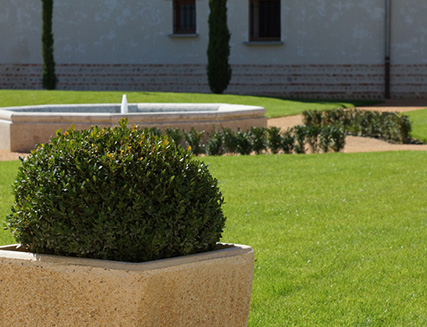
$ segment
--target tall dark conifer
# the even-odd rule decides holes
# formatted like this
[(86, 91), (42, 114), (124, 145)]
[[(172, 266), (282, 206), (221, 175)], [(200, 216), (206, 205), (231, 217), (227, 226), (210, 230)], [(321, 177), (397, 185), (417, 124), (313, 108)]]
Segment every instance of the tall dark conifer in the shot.
[(230, 48), (229, 44), (230, 38), (230, 33), (227, 26), (227, 0), (209, 0), (210, 12), (208, 23), (209, 23), (209, 43), (207, 52), (208, 58), (207, 74), (210, 88), (213, 93), (221, 94), (226, 90), (231, 78), (232, 70), (229, 64), (228, 60), (230, 53)]
[(43, 88), (50, 90), (56, 89), (57, 78), (55, 72), (54, 49), (54, 41), (52, 29), (53, 5), (53, 0), (42, 0), (42, 46), (43, 68), (42, 80)]

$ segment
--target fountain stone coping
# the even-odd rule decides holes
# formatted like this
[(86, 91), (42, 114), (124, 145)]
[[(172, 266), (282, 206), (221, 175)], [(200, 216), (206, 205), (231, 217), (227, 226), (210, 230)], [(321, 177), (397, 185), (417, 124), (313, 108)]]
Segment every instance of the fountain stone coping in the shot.
[(124, 114), (120, 112), (120, 104), (97, 104), (43, 105), (0, 108), (0, 149), (15, 152), (27, 152), (34, 148), (37, 143), (45, 143), (55, 134), (58, 129), (65, 131), (73, 124), (76, 129), (86, 129), (94, 125), (102, 127), (113, 127), (118, 125), (118, 121), (122, 118), (127, 118), (130, 124), (134, 124), (142, 127), (175, 128), (204, 130), (208, 131), (220, 127), (246, 130), (253, 126), (260, 127), (267, 127), (267, 121), (265, 115), (266, 111), (263, 107), (220, 103), (139, 103), (135, 104), (128, 104), (128, 113)]

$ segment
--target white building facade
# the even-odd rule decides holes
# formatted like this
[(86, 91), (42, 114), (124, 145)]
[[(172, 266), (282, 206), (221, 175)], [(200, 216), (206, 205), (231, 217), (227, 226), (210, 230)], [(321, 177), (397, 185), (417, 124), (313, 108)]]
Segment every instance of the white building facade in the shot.
[[(230, 63), (234, 72), (227, 93), (309, 98), (384, 98), (387, 93), (393, 98), (427, 98), (427, 0), (228, 0), (228, 26), (231, 34), (230, 49)], [(55, 0), (53, 28), (55, 44), (55, 55), (58, 89), (71, 90), (169, 91), (174, 92), (210, 92), (206, 75), (208, 35), (209, 0)], [(40, 89), (42, 68), (41, 45), (41, 0), (0, 0), (0, 89)]]

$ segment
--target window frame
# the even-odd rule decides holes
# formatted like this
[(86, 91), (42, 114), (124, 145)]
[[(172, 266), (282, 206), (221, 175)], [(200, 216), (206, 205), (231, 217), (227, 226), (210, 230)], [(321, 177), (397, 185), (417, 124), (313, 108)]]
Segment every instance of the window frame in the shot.
[[(249, 42), (281, 42), (282, 33), (281, 28), (281, 0), (249, 0)], [(276, 32), (278, 32), (278, 35), (266, 36), (260, 36), (260, 9), (259, 4), (263, 2), (269, 2), (274, 3), (272, 2), (277, 2), (278, 8), (277, 12), (278, 16), (275, 25), (277, 26), (271, 25), (274, 27), (280, 26), (279, 27)], [(275, 30), (270, 30), (271, 34), (274, 34)]]
[[(173, 0), (173, 35), (195, 35), (197, 32), (196, 0)], [(191, 15), (194, 17), (190, 17), (191, 22), (188, 25), (191, 27), (185, 29), (185, 24), (181, 21), (186, 18), (181, 17), (181, 12), (179, 6), (189, 5), (193, 7), (189, 9), (192, 11), (189, 15)]]

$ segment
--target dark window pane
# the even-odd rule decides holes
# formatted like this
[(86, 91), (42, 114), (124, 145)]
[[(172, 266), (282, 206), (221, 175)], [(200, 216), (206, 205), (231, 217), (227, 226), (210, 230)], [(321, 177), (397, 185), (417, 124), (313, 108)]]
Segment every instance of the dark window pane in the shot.
[(281, 34), (280, 11), (280, 0), (250, 0), (250, 36), (251, 40), (280, 40)]
[(179, 34), (189, 34), (196, 33), (196, 15), (195, 0), (174, 0), (174, 33)]

